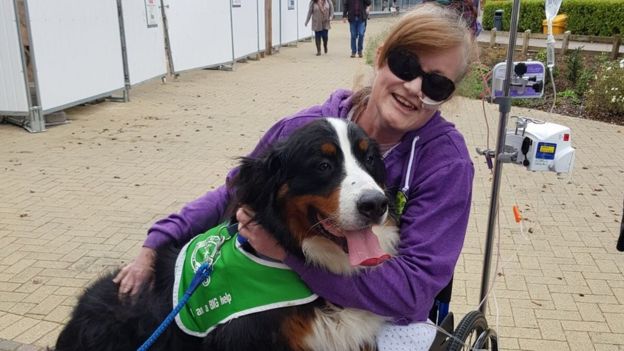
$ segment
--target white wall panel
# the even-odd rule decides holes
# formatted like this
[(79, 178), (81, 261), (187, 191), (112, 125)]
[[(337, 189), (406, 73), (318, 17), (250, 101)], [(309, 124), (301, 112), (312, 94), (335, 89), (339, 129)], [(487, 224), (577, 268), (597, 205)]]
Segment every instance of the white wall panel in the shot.
[(266, 24), (265, 17), (265, 1), (263, 0), (256, 0), (258, 4), (259, 22), (259, 41), (260, 45), (259, 50), (263, 52), (266, 48), (266, 33), (265, 22)]
[(165, 75), (167, 71), (166, 63), (163, 26), (160, 8), (160, 1), (152, 0), (157, 6), (155, 25), (148, 26), (145, 0), (122, 0), (123, 18), (130, 84), (133, 85), (155, 77)]
[(26, 83), (22, 63), (18, 37), (18, 31), (13, 0), (0, 0), (0, 112), (21, 114), (29, 112), (28, 102), (26, 92)]
[(305, 22), (307, 14), (309, 7), (309, 0), (297, 0), (298, 26), (299, 30), (298, 31), (298, 39), (302, 39), (309, 38), (314, 35), (311, 29), (311, 20), (306, 27)]
[(181, 1), (165, 0), (169, 34), (174, 71), (178, 72), (203, 67), (214, 66), (232, 61), (232, 33), (230, 19), (230, 0), (185, 0)]
[[(234, 46), (234, 54), (235, 58), (239, 58), (258, 52), (258, 32), (260, 28), (258, 25), (259, 15), (258, 8), (259, 4), (259, 0), (243, 0), (240, 7), (232, 7), (233, 26)], [(264, 26), (260, 29), (264, 32)], [(264, 12), (260, 14), (264, 17)]]
[(37, 73), (41, 104), (44, 112), (63, 106), (69, 106), (79, 101), (86, 101), (93, 97), (100, 96), (124, 87), (124, 79), (117, 5), (114, 0), (27, 0), (32, 34), (32, 44)]
[(281, 7), (285, 0), (272, 0), (271, 14), (272, 26), (272, 46), (278, 46), (282, 44), (281, 39)]
[[(281, 32), (282, 30), (281, 37), (282, 45), (288, 43), (296, 42), (298, 38), (298, 34), (297, 32), (298, 28), (297, 21), (298, 20), (297, 1), (295, 0), (282, 0)], [(289, 3), (294, 4), (294, 8), (290, 9), (289, 7)]]

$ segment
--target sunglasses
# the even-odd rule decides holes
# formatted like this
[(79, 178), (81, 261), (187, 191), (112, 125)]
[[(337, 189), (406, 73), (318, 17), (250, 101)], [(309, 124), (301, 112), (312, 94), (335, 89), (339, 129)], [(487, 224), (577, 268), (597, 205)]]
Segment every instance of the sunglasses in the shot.
[(423, 71), (417, 56), (403, 49), (394, 49), (388, 54), (387, 63), (390, 70), (395, 76), (405, 81), (411, 81), (422, 76), (422, 91), (425, 95), (422, 100), (425, 105), (439, 105), (449, 98), (455, 90), (455, 85), (453, 81), (442, 75), (435, 73), (430, 73)]

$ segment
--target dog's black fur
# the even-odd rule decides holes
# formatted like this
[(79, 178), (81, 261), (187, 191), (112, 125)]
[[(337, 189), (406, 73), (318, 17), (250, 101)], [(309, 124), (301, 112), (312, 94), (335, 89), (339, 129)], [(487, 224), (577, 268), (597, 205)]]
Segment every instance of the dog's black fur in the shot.
[[(235, 205), (245, 204), (255, 211), (257, 222), (266, 228), (290, 253), (303, 257), (301, 246), (302, 240), (309, 236), (315, 235), (309, 213), (294, 216), (288, 209), (295, 198), (312, 195), (321, 198), (329, 197), (339, 186), (344, 170), (340, 166), (342, 156), (339, 151), (334, 155), (321, 154), (321, 144), (333, 143), (331, 124), (324, 120), (312, 123), (294, 133), (291, 137), (267, 150), (264, 157), (258, 159), (244, 158), (241, 163), (240, 172), (231, 186), (237, 188)], [(153, 288), (144, 288), (139, 295), (131, 299), (118, 299), (118, 286), (111, 281), (117, 272), (106, 275), (87, 288), (79, 300), (70, 319), (57, 340), (55, 351), (115, 351), (136, 350), (151, 334), (172, 309), (172, 296), (175, 260), (181, 247), (173, 245), (158, 250), (155, 268), (155, 279)], [(204, 338), (190, 336), (181, 331), (174, 322), (149, 350), (230, 350), (234, 351), (251, 350), (307, 350), (303, 339), (320, 308), (327, 308), (327, 302), (320, 298), (311, 303), (294, 307), (282, 308), (240, 317), (218, 327)], [(365, 170), (378, 184), (382, 184), (385, 171), (376, 144), (365, 136), (361, 129), (350, 125), (348, 134), (356, 140), (366, 140), (366, 148), (354, 146), (352, 151)], [(374, 344), (353, 345), (358, 350), (373, 350)], [(248, 245), (247, 250), (254, 251)]]

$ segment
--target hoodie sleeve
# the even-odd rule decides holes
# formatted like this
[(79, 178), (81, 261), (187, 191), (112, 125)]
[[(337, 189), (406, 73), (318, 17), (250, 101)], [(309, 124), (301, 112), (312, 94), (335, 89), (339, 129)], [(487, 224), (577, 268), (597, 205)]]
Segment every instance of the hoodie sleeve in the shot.
[(458, 159), (429, 172), (426, 176), (418, 181), (417, 187), (413, 184), (405, 212), (401, 219), (400, 233), (401, 237), (398, 255), (378, 266), (347, 277), (334, 274), (305, 264), (302, 260), (290, 255), (286, 258), (285, 263), (298, 273), (315, 293), (341, 306), (364, 309), (380, 315), (393, 318), (396, 324), (406, 324), (416, 321), (426, 320), (436, 295), (450, 280), (462, 247), (467, 228), (471, 199), (471, 191), (474, 172), (471, 161)]

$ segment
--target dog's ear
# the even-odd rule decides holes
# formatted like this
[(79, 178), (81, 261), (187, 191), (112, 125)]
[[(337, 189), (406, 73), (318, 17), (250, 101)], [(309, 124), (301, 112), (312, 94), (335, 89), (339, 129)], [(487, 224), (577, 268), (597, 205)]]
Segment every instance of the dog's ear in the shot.
[(277, 192), (280, 185), (285, 181), (283, 163), (279, 153), (274, 149), (262, 158), (252, 158), (246, 157), (241, 159), (239, 173), (233, 184), (236, 189), (237, 204), (250, 206), (255, 211), (257, 211), (265, 206), (276, 203)]

